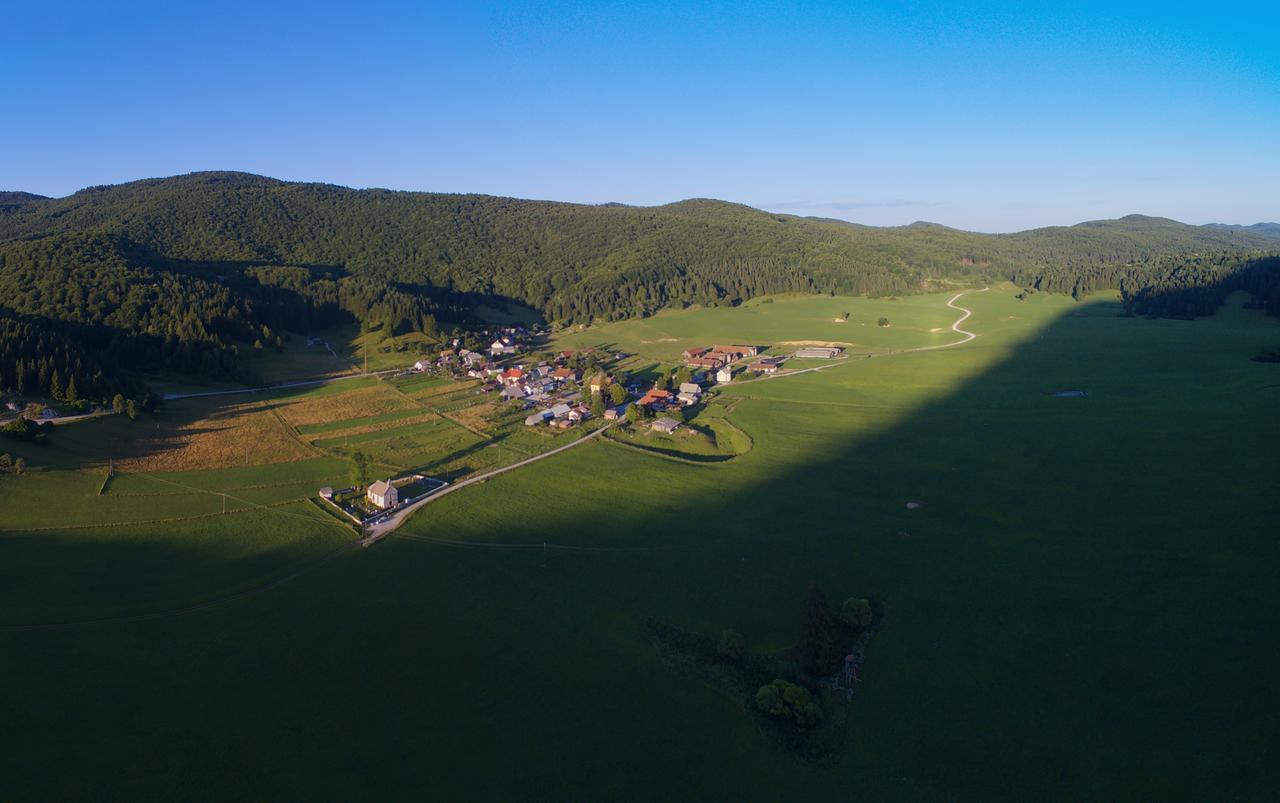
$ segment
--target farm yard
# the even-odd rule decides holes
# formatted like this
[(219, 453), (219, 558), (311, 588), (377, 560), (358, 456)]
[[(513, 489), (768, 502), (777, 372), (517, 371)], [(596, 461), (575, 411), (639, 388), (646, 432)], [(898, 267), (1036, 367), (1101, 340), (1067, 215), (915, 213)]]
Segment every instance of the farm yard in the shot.
[[(1186, 322), (1122, 317), (1113, 296), (1071, 299), (998, 287), (959, 298), (977, 339), (948, 349), (904, 352), (957, 341), (949, 293), (889, 300), (788, 296), (735, 308), (693, 309), (555, 335), (550, 350), (601, 348), (629, 355), (608, 369), (640, 377), (681, 364), (683, 350), (719, 343), (754, 343), (793, 352), (800, 341), (839, 343), (852, 358), (811, 362), (824, 370), (709, 388), (670, 434), (616, 424), (593, 442), (440, 497), (371, 549), (349, 551), (353, 530), (314, 501), (319, 486), (344, 486), (355, 449), (370, 454), (382, 476), (410, 470), (448, 479), (472, 476), (589, 435), (593, 419), (566, 430), (524, 423), (532, 408), (468, 381), (423, 375), (171, 404), (133, 423), (116, 416), (57, 427), (48, 446), (4, 444), (33, 468), (0, 478), (0, 669), (8, 725), (23, 736), (0, 759), (4, 796), (195, 798), (217, 778), (226, 797), (404, 798), (422, 790), (421, 764), (400, 760), (407, 750), (430, 756), (432, 789), (451, 798), (572, 798), (586, 780), (602, 798), (755, 797), (767, 787), (814, 799), (991, 799), (1027, 800), (1047, 797), (1257, 799), (1269, 795), (1274, 769), (1257, 752), (1280, 736), (1272, 712), (1280, 602), (1271, 498), (1256, 492), (1259, 478), (1279, 475), (1280, 433), (1266, 427), (1244, 437), (1240, 420), (1266, 421), (1276, 402), (1274, 367), (1248, 360), (1280, 334), (1275, 321), (1234, 301), (1212, 318)], [(701, 681), (651, 638), (654, 631), (743, 635), (748, 656), (779, 663), (791, 653), (807, 587), (815, 581), (833, 597), (868, 596), (884, 614), (849, 703), (818, 695), (827, 726), (820, 751), (801, 757), (761, 731), (748, 700)], [(1089, 395), (1059, 399), (1050, 393), (1079, 387)], [(358, 780), (345, 767), (379, 766)]]

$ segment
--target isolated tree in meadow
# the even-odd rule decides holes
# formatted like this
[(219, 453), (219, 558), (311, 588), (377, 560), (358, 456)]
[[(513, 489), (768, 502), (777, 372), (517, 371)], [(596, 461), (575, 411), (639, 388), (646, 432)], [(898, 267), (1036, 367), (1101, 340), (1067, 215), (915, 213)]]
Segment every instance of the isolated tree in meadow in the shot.
[(882, 317), (878, 319), (877, 325), (881, 327), (887, 327), (891, 324), (887, 317)]
[(369, 482), (371, 469), (371, 462), (369, 457), (361, 451), (357, 450), (352, 455), (351, 459), (352, 463), (351, 474), (352, 481), (357, 488), (366, 488)]
[(11, 455), (4, 453), (0, 455), (0, 473), (6, 473), (11, 470), (13, 464)]
[(21, 475), (25, 473), (25, 461), (23, 457), (19, 457), (14, 460), (12, 469), (15, 474)]
[(836, 616), (827, 598), (816, 582), (809, 587), (797, 648), (801, 665), (812, 674), (819, 676), (829, 675), (838, 668), (841, 657), (841, 651), (839, 646)]
[(757, 709), (771, 716), (788, 719), (805, 728), (812, 727), (821, 719), (821, 709), (809, 690), (796, 684), (777, 678), (771, 683), (761, 687), (757, 692), (755, 700)]
[(139, 414), (137, 406), (134, 400), (130, 399), (126, 401), (125, 408), (126, 414), (130, 420), (136, 420)]
[(620, 383), (616, 383), (608, 388), (611, 401), (615, 406), (623, 403), (627, 400), (628, 394), (625, 388)]
[(849, 598), (843, 602), (840, 613), (840, 620), (850, 626), (860, 629), (864, 629), (872, 623), (873, 613), (870, 601), (864, 598)]
[(842, 315), (843, 320), (847, 321), (850, 317), (850, 313), (848, 312), (843, 312)]
[(115, 413), (120, 414), (125, 413), (126, 401), (122, 394), (116, 393), (112, 400), (112, 408)]

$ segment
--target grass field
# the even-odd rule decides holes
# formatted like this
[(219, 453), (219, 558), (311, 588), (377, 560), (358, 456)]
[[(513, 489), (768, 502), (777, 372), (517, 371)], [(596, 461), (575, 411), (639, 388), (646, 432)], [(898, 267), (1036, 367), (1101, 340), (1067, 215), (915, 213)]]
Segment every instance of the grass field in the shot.
[[(1193, 322), (1123, 318), (1114, 300), (1035, 295), (1023, 303), (997, 288), (963, 298), (977, 340), (955, 348), (888, 354), (890, 350), (950, 342), (956, 313), (937, 295), (886, 301), (816, 298), (676, 313), (561, 336), (560, 343), (609, 344), (660, 361), (707, 341), (843, 340), (883, 355), (803, 375), (728, 387), (705, 414), (736, 427), (751, 445), (730, 460), (695, 465), (598, 441), (440, 498), (377, 546), (322, 560), (350, 537), (304, 501), (309, 481), (344, 469), (330, 458), (211, 471), (119, 476), (100, 497), (101, 472), (65, 468), (0, 479), (0, 707), (15, 738), (0, 757), (0, 793), (6, 800), (242, 798), (648, 799), (987, 800), (1269, 799), (1280, 784), (1276, 638), (1280, 635), (1280, 545), (1274, 537), (1274, 480), (1280, 468), (1276, 367), (1247, 359), (1280, 339), (1280, 324), (1234, 302), (1213, 318)], [(764, 737), (738, 700), (668, 670), (642, 632), (648, 618), (714, 634), (731, 626), (758, 652), (793, 643), (807, 585), (815, 580), (833, 597), (870, 596), (885, 610), (836, 751), (808, 764)], [(199, 611), (149, 620), (19, 632), (14, 625), (173, 611), (302, 569), (307, 571), (273, 590)], [(504, 414), (492, 424), (503, 446), (474, 450), (486, 460), (556, 442)], [(280, 506), (209, 517), (224, 488), (249, 501)], [(126, 524), (167, 515), (205, 517), (165, 524)], [(49, 523), (115, 525), (42, 531)], [(851, 327), (885, 314), (892, 327)]]
[[(940, 302), (938, 296), (910, 296), (895, 300), (786, 295), (753, 300), (739, 307), (701, 308), (663, 312), (652, 317), (563, 332), (552, 340), (555, 349), (578, 349), (600, 346), (676, 364), (685, 348), (722, 344), (769, 346), (768, 353), (783, 353), (800, 345), (834, 343), (858, 352), (880, 352), (901, 348), (936, 345), (957, 339), (947, 329), (957, 316)], [(891, 327), (876, 326), (880, 317), (890, 318)], [(846, 312), (851, 313), (848, 321), (836, 322)]]

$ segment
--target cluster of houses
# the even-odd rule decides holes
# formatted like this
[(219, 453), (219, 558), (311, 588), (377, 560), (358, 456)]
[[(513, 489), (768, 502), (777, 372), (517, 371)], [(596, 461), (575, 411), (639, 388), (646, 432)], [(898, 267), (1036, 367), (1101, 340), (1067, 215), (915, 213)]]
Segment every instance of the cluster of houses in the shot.
[(449, 348), (441, 351), (434, 360), (428, 359), (417, 360), (413, 367), (415, 371), (423, 372), (431, 370), (433, 367), (452, 372), (455, 368), (463, 370), (470, 376), (483, 377), (488, 370), (498, 371), (496, 364), (490, 361), (486, 355), (477, 351), (472, 351), (465, 348)]
[(746, 365), (746, 369), (755, 374), (773, 374), (779, 370), (786, 358), (782, 356), (759, 356), (760, 349), (755, 346), (731, 345), (716, 345), (710, 348), (691, 348), (682, 353), (685, 365), (691, 368), (715, 371), (715, 378), (718, 383), (726, 383), (732, 381), (734, 364), (748, 358), (756, 358)]
[(700, 402), (703, 389), (698, 383), (694, 382), (681, 383), (677, 391), (668, 390), (655, 387), (650, 389), (635, 403), (653, 413), (657, 413), (673, 408), (694, 406)]
[(414, 365), (414, 370), (421, 372), (430, 370), (434, 367), (451, 372), (458, 369), (473, 377), (482, 378), (497, 370), (490, 358), (500, 358), (520, 353), (530, 333), (522, 327), (516, 326), (502, 329), (485, 351), (474, 351), (461, 346), (461, 339), (454, 339), (450, 347), (440, 351), (435, 358), (418, 360)]
[(746, 357), (754, 357), (760, 352), (756, 346), (726, 345), (716, 345), (710, 348), (692, 348), (683, 352), (682, 356), (686, 366), (696, 369), (702, 369), (710, 371), (716, 371)]

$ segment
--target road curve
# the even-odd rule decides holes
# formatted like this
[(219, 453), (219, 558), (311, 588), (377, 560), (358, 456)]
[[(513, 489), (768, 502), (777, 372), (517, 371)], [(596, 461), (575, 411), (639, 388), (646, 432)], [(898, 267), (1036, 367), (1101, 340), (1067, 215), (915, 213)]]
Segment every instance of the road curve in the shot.
[[(950, 343), (898, 350), (876, 354), (869, 354), (868, 357), (882, 357), (897, 354), (934, 350), (953, 347), (969, 342), (979, 336), (975, 333), (958, 328), (972, 315), (972, 310), (954, 305), (954, 302), (970, 292), (986, 292), (990, 287), (986, 287), (978, 291), (961, 291), (946, 302), (946, 306), (963, 313), (950, 327), (950, 331), (963, 335), (961, 339)], [(791, 377), (830, 369), (847, 363), (850, 357), (842, 357), (829, 364), (778, 374), (768, 374), (752, 379), (732, 383), (727, 387), (731, 388), (751, 383)]]
[(397, 512), (386, 520), (370, 527), (360, 542), (363, 546), (371, 545), (399, 527), (414, 513), (423, 506), (457, 490), (552, 456), (580, 445), (600, 435), (612, 425), (606, 425), (570, 443), (497, 469), (455, 483)]

